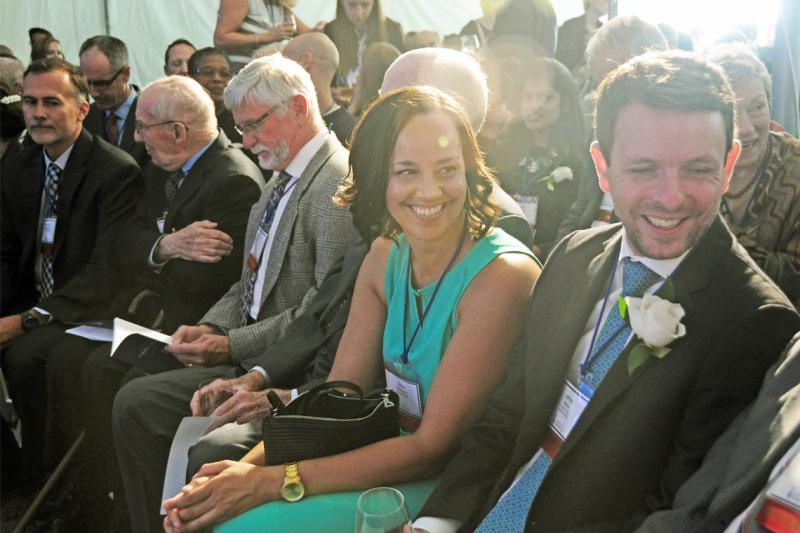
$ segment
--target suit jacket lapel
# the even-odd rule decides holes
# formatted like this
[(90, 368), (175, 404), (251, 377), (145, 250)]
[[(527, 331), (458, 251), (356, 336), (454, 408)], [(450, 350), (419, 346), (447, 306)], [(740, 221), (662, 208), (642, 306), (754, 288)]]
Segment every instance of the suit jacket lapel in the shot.
[(74, 196), (85, 176), (93, 140), (91, 136), (86, 130), (82, 130), (80, 135), (76, 141), (61, 178), (58, 188), (58, 196), (57, 213), (58, 219), (54, 244), (54, 255), (58, 254), (61, 244), (66, 236), (66, 230)]
[[(692, 293), (703, 289), (711, 280), (720, 253), (730, 241), (719, 237), (719, 232), (727, 232), (718, 217), (672, 275), (672, 284), (675, 294), (669, 299), (681, 305), (685, 312), (684, 323), (688, 323), (695, 312), (692, 302)], [(610, 404), (624, 392), (647, 371), (650, 366), (659, 364), (659, 359), (651, 357), (630, 376), (627, 367), (629, 353), (640, 341), (634, 335), (613, 365), (592, 398), (565, 442), (560, 449), (554, 464), (564, 457), (603, 411)], [(675, 341), (670, 345), (674, 355), (690, 348), (687, 339), (682, 338)], [(661, 289), (656, 294), (664, 293)], [(687, 331), (687, 337), (692, 332)]]
[(19, 206), (25, 210), (29, 209), (34, 213), (25, 215), (25, 225), (20, 235), (24, 248), (22, 253), (25, 263), (30, 255), (34, 254), (39, 244), (39, 238), (37, 234), (44, 184), (44, 165), (42, 149), (33, 151), (35, 156), (30, 157), (27, 165), (24, 165), (23, 174), (17, 182), (19, 189)]
[[(301, 198), (318, 173), (335, 151), (335, 145), (331, 139), (332, 134), (328, 134), (326, 141), (312, 158), (297, 183), (289, 193), (291, 195), (285, 207), (279, 222), (269, 255), (263, 288), (261, 295), (262, 311), (265, 307), (263, 304), (275, 285), (282, 266), (292, 233), (291, 229), (294, 225), (298, 215), (298, 208)], [(274, 179), (271, 185), (265, 193), (264, 198), (269, 198), (274, 187)], [(263, 205), (260, 212), (263, 213)]]

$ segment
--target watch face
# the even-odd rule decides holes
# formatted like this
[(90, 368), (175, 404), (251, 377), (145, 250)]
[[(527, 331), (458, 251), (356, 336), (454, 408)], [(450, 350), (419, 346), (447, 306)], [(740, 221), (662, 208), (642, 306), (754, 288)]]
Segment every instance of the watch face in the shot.
[(299, 482), (288, 482), (284, 484), (280, 491), (283, 498), (287, 501), (292, 502), (300, 500), (304, 494), (304, 485)]

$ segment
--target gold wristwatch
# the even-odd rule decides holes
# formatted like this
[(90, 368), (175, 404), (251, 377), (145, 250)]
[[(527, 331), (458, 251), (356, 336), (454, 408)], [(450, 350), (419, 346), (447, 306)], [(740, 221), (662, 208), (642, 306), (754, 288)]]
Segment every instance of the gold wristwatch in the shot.
[(285, 467), (285, 476), (283, 485), (280, 490), (280, 494), (283, 499), (288, 502), (296, 502), (303, 498), (305, 492), (305, 488), (300, 477), (296, 463), (289, 463), (284, 465)]

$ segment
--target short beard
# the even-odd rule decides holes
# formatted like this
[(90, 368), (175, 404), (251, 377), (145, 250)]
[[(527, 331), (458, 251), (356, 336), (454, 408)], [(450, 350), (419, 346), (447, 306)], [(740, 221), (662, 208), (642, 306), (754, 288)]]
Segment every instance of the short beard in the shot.
[(271, 149), (262, 144), (257, 144), (252, 147), (251, 151), (258, 156), (259, 166), (266, 170), (275, 170), (283, 165), (288, 157), (289, 153), (289, 148), (287, 142), (280, 140), (275, 143), (275, 147)]

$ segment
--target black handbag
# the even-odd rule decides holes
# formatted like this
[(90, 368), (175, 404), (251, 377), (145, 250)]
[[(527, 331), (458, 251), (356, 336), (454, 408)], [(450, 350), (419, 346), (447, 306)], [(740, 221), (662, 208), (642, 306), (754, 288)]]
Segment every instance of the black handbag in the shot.
[[(399, 435), (399, 398), (393, 390), (380, 389), (366, 396), (356, 384), (344, 381), (330, 381), (316, 386), (285, 405), (272, 390), (268, 391), (267, 395), (273, 407), (271, 414), (264, 419), (262, 429), (267, 465), (279, 465), (307, 459), (337, 454)], [(347, 388), (357, 394), (344, 394), (336, 388)]]

